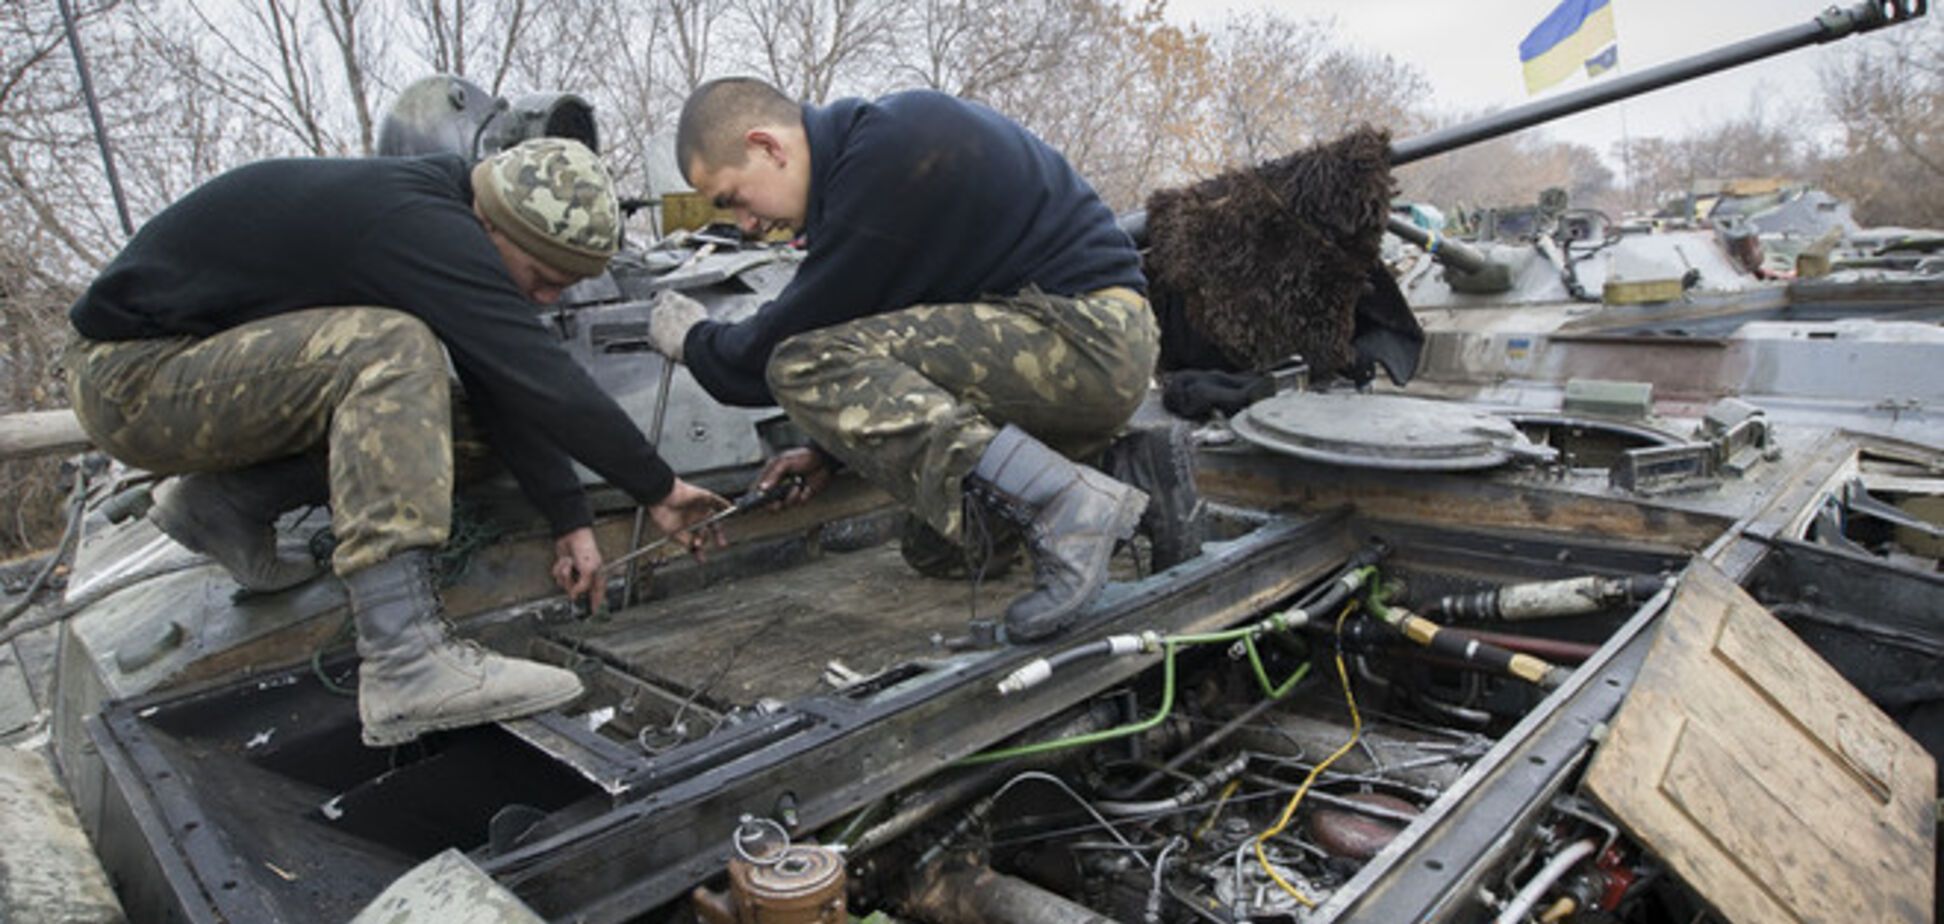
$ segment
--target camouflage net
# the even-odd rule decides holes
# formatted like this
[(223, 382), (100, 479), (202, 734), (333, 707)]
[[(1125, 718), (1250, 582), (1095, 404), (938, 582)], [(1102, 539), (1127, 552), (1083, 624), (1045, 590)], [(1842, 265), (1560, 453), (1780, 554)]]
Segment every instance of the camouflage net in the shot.
[(1151, 247), (1144, 267), (1158, 292), (1177, 294), (1185, 301), (1189, 322), (1237, 363), (1261, 370), (1298, 353), (1316, 370), (1332, 371), (1351, 365), (1355, 308), (1377, 259), (1394, 184), (1389, 168), (1389, 133), (1366, 125), (1341, 139), (1250, 168), (1228, 172), (1186, 188), (1156, 191), (1147, 203)]

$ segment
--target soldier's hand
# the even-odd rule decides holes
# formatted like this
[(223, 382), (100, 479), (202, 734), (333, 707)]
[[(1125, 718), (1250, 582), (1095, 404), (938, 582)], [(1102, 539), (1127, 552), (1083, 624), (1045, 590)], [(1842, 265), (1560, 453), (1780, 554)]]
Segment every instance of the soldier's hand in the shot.
[(695, 325), (708, 318), (706, 309), (695, 299), (673, 290), (664, 290), (659, 296), (649, 320), (649, 340), (654, 349), (675, 362), (683, 361), (683, 344), (688, 333)]
[(782, 499), (777, 506), (782, 507), (796, 506), (806, 502), (822, 491), (830, 482), (832, 474), (823, 454), (808, 448), (795, 448), (784, 451), (769, 461), (751, 488), (757, 492), (766, 491), (779, 482), (792, 475), (799, 476), (797, 484)]
[(730, 501), (717, 494), (677, 478), (667, 496), (660, 502), (648, 508), (650, 517), (658, 529), (685, 547), (700, 560), (705, 560), (707, 548), (711, 545), (719, 548), (727, 545), (719, 525), (690, 529), (697, 523), (730, 506)]
[(582, 527), (556, 539), (556, 560), (552, 568), (552, 575), (557, 584), (573, 600), (578, 600), (584, 595), (588, 595), (591, 608), (598, 610), (605, 604), (605, 584), (599, 573), (603, 560), (591, 527)]

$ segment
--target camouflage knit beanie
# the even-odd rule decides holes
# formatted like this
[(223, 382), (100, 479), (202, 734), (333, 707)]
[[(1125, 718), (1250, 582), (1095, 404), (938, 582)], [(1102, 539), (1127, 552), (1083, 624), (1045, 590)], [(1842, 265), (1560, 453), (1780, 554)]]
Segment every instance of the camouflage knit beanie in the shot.
[(488, 221), (521, 249), (554, 269), (580, 277), (599, 275), (619, 247), (620, 212), (610, 177), (596, 155), (579, 141), (548, 137), (529, 140), (485, 159), (472, 169), (475, 203)]

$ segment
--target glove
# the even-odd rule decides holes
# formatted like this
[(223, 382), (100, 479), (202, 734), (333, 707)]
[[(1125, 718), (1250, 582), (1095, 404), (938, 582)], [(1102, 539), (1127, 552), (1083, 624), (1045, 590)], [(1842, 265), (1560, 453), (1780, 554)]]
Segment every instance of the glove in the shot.
[(683, 344), (688, 333), (696, 324), (708, 319), (707, 311), (701, 303), (677, 291), (667, 290), (661, 293), (649, 321), (649, 340), (654, 349), (676, 362), (683, 360)]

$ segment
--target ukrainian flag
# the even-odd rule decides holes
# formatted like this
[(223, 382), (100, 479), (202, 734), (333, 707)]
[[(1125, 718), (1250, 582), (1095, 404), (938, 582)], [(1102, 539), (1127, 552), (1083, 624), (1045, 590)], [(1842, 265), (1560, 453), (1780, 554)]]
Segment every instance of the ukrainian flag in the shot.
[(1585, 67), (1589, 78), (1594, 78), (1618, 66), (1617, 43), (1608, 46), (1596, 55), (1586, 60)]
[(1589, 73), (1597, 73), (1607, 68), (1597, 66), (1599, 59), (1609, 59), (1603, 49), (1614, 44), (1613, 59), (1618, 59), (1611, 0), (1561, 0), (1560, 4), (1520, 42), (1519, 50), (1528, 93), (1536, 93), (1563, 80), (1584, 64), (1588, 66)]

